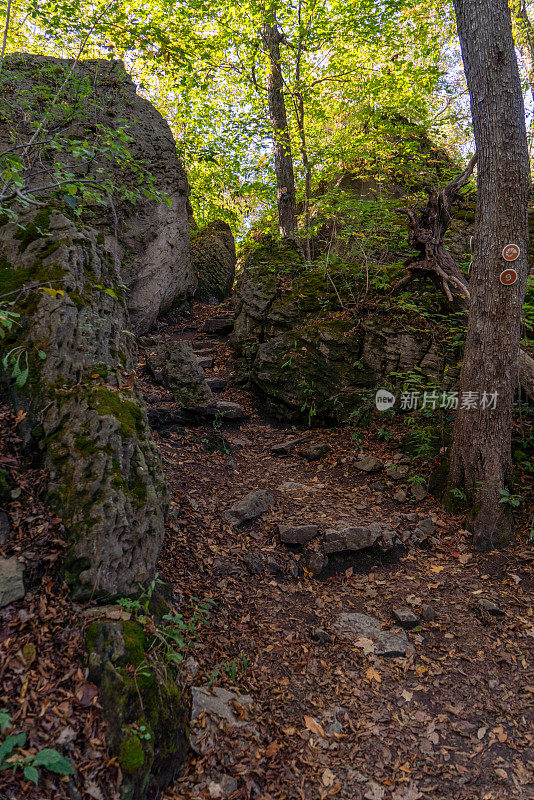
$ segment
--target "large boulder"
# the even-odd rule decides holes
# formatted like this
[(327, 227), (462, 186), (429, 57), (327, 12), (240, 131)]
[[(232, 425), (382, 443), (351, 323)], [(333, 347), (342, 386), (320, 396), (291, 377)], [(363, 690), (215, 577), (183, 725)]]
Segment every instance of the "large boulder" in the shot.
[[(150, 103), (136, 93), (136, 87), (121, 62), (96, 59), (78, 62), (19, 52), (5, 57), (0, 78), (0, 153), (12, 145), (13, 134), (21, 144), (32, 136), (35, 123), (43, 119), (43, 109), (48, 108), (55, 132), (63, 127), (71, 140), (78, 139), (98, 148), (94, 157), (73, 159), (63, 151), (42, 151), (41, 162), (48, 165), (51, 156), (64, 162), (76, 173), (101, 184), (110, 178), (113, 185), (114, 211), (108, 202), (93, 205), (84, 216), (91, 225), (103, 231), (109, 250), (115, 251), (121, 263), (121, 281), (128, 287), (127, 301), (133, 326), (138, 333), (146, 331), (159, 314), (169, 309), (176, 301), (192, 295), (196, 286), (196, 277), (191, 263), (188, 212), (189, 187), (184, 169), (177, 156), (175, 143), (168, 123)], [(120, 157), (115, 157), (102, 139), (103, 130), (118, 131), (122, 127), (131, 140), (120, 144), (124, 151)], [(141, 192), (139, 167), (147, 170), (152, 177), (148, 182), (143, 179)], [(65, 81), (54, 107), (50, 108), (50, 100)], [(135, 202), (131, 201), (131, 191), (136, 194)], [(115, 228), (119, 245), (115, 244)]]
[(427, 377), (430, 385), (438, 382), (447, 389), (458, 377), (461, 345), (444, 348), (430, 325), (427, 330), (410, 326), (398, 320), (386, 308), (380, 313), (357, 317), (340, 312), (339, 302), (321, 266), (313, 267), (303, 265), (293, 245), (264, 241), (251, 247), (242, 259), (236, 285), (234, 305), (236, 316), (232, 341), (249, 359), (251, 383), (275, 415), (282, 419), (297, 420), (305, 416), (311, 420), (343, 422), (353, 413), (374, 403), (374, 392), (388, 383), (393, 374), (416, 372)]
[(165, 387), (172, 391), (175, 401), (185, 408), (192, 408), (205, 406), (213, 400), (212, 392), (206, 380), (204, 372), (197, 359), (190, 342), (159, 342), (147, 347), (146, 352), (146, 362), (149, 370), (156, 381)]
[(236, 251), (234, 238), (229, 225), (223, 221), (217, 220), (210, 223), (201, 230), (193, 234), (191, 244), (191, 254), (193, 267), (198, 277), (198, 287), (196, 291), (196, 298), (206, 301), (213, 300), (222, 301), (230, 295), (235, 278), (236, 260)]
[(0, 378), (19, 372), (18, 383), (11, 379), (9, 387), (17, 408), (23, 412), (23, 434), (41, 448), (49, 477), (48, 498), (61, 515), (70, 534), (70, 546), (64, 574), (76, 597), (131, 594), (152, 575), (163, 537), (167, 490), (161, 471), (159, 455), (148, 426), (144, 407), (135, 383), (136, 350), (128, 319), (118, 266), (96, 231), (74, 222), (55, 209), (45, 208), (0, 227), (0, 283), (18, 299), (14, 308), (21, 316), (19, 325), (13, 327), (2, 348), (8, 359), (8, 372), (2, 371)]

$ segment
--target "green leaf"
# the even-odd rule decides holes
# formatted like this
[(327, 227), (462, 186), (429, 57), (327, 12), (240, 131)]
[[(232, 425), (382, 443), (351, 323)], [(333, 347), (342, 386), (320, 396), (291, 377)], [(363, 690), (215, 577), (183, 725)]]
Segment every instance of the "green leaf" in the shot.
[(47, 356), (47, 354), (42, 350), (38, 350), (38, 355), (41, 360), (46, 360)]
[(11, 715), (8, 709), (2, 708), (0, 711), (0, 733), (4, 733), (6, 729), (10, 728), (12, 725)]
[(35, 767), (28, 763), (23, 770), (23, 774), (26, 779), (32, 781), (36, 786), (38, 783), (39, 775), (38, 771)]
[(38, 752), (32, 761), (33, 766), (41, 766), (51, 771), (61, 775), (70, 775), (74, 773), (74, 769), (69, 759), (65, 758), (57, 750), (48, 748)]
[(26, 741), (26, 734), (21, 733), (8, 736), (0, 746), (0, 764), (4, 763), (6, 759), (16, 747), (23, 747)]

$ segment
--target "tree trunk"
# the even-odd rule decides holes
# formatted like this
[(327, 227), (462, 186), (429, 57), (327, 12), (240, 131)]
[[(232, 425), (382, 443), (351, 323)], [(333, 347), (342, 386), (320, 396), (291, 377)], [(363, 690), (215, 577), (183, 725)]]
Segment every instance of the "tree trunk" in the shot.
[(310, 235), (310, 212), (311, 190), (311, 164), (309, 160), (305, 124), (304, 100), (301, 93), (297, 93), (295, 100), (295, 109), (300, 142), (300, 150), (305, 177), (304, 206), (304, 222), (305, 226), (304, 243), (304, 250), (306, 261), (311, 261), (312, 257)]
[[(528, 226), (527, 217), (527, 199), (529, 187), (529, 169), (524, 107), (507, 0), (454, 0), (458, 31), (471, 103), (471, 110), (478, 155), (478, 189), (473, 261), (469, 289), (471, 295), (466, 345), (460, 380), (460, 399), (454, 428), (448, 491), (460, 487), (466, 491), (471, 507), (469, 522), (476, 546), (486, 550), (511, 539), (512, 523), (509, 505), (501, 502), (511, 464), (511, 429), (513, 400), (518, 374), (521, 311), (526, 291)], [(503, 247), (510, 243), (519, 245), (520, 255), (513, 265), (518, 274), (518, 281), (510, 286), (501, 284), (499, 277), (506, 265), (502, 255)], [(476, 399), (476, 403), (462, 402), (467, 397)]]
[(280, 235), (285, 238), (297, 238), (297, 224), (295, 183), (289, 129), (288, 127), (281, 68), (280, 43), (284, 39), (277, 26), (275, 13), (271, 11), (269, 23), (266, 19), (262, 27), (261, 35), (265, 52), (269, 55), (270, 65), (270, 73), (268, 77), (267, 87), (270, 122), (273, 129), (273, 142), (275, 166), (275, 172), (277, 184), (277, 201)]

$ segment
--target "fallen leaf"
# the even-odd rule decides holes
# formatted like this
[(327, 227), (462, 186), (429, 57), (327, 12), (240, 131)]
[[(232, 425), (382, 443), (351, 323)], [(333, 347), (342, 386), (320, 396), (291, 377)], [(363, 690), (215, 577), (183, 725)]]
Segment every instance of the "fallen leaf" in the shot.
[(320, 724), (316, 720), (309, 716), (305, 716), (304, 719), (306, 727), (309, 730), (313, 733), (324, 736), (324, 730)]
[(328, 787), (333, 785), (335, 777), (330, 769), (326, 768), (323, 773), (321, 779), (324, 786)]
[(381, 674), (372, 667), (369, 667), (366, 672), (366, 675), (367, 679), (371, 682), (374, 680), (379, 683), (381, 682)]
[(269, 758), (273, 757), (277, 753), (280, 748), (280, 745), (278, 741), (274, 740), (267, 747), (265, 751), (265, 756)]

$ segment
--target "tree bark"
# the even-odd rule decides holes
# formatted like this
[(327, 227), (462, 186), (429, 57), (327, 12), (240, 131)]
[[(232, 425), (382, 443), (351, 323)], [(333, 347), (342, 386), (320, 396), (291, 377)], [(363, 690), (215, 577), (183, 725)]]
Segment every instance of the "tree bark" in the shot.
[[(455, 422), (450, 461), (448, 492), (459, 487), (466, 491), (471, 507), (468, 524), (473, 531), (475, 546), (488, 550), (511, 539), (512, 521), (509, 505), (501, 502), (511, 464), (511, 428), (514, 393), (517, 380), (521, 311), (526, 291), (527, 267), (529, 166), (523, 98), (511, 27), (511, 18), (507, 0), (454, 0), (458, 32), (470, 96), (474, 133), (478, 155), (478, 189), (473, 258), (469, 288), (471, 296), (465, 352), (460, 379), (460, 399), (468, 392), (476, 393), (477, 403), (473, 406), (460, 402)], [(506, 287), (498, 278), (506, 265), (502, 255), (503, 247), (510, 243), (519, 245), (520, 255), (513, 265), (518, 274), (517, 282)], [(491, 409), (491, 399), (496, 391), (496, 407)], [(490, 405), (485, 407), (482, 398), (490, 398)]]
[(277, 184), (277, 201), (280, 235), (285, 238), (297, 239), (297, 220), (295, 182), (290, 137), (285, 103), (281, 65), (280, 45), (284, 37), (278, 29), (275, 12), (271, 11), (268, 18), (263, 24), (261, 33), (264, 49), (269, 56), (270, 68), (267, 84), (268, 103), (270, 122), (273, 129), (273, 143), (275, 167), (275, 173)]

